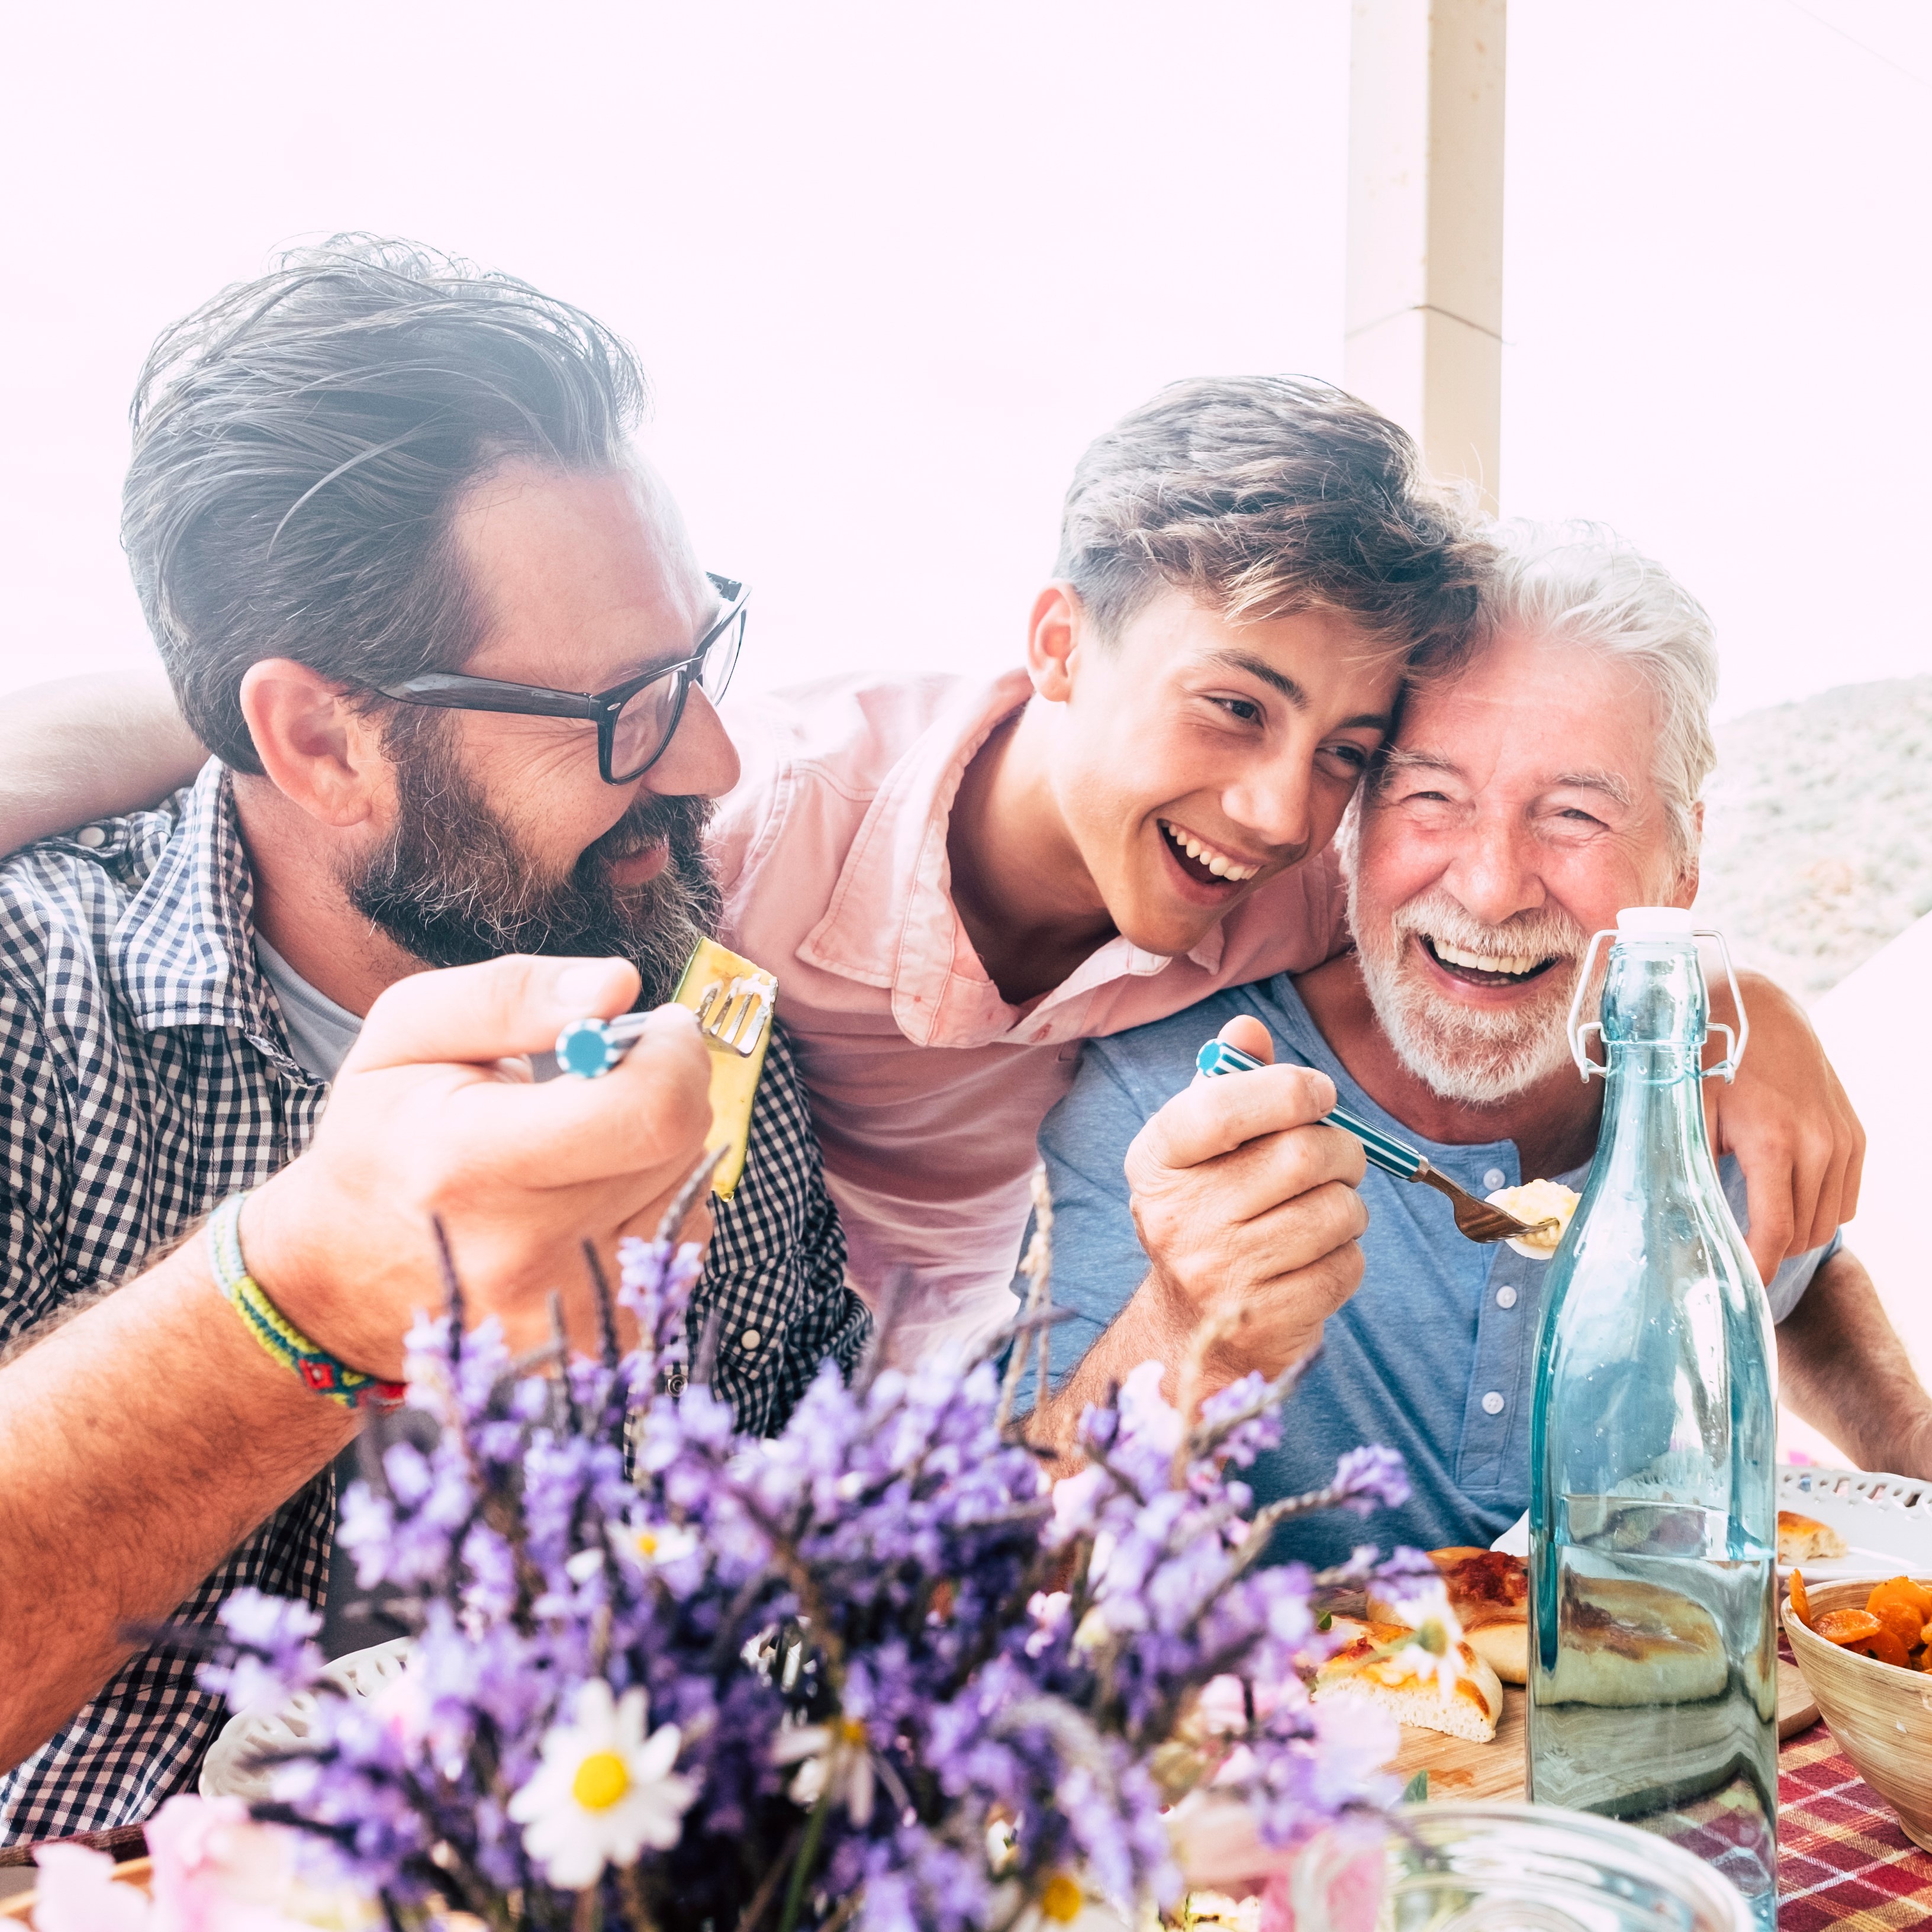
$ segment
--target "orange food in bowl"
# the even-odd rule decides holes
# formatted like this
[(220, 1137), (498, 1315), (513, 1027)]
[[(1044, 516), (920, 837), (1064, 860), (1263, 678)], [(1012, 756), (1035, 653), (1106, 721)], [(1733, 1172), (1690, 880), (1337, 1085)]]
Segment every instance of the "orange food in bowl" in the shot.
[(1897, 1640), (1902, 1651), (1909, 1655), (1921, 1642), (1923, 1619), (1909, 1605), (1895, 1598), (1883, 1600), (1875, 1590), (1868, 1605), (1868, 1613), (1875, 1617)]
[(1793, 1613), (1800, 1622), (1808, 1628), (1810, 1628), (1812, 1616), (1802, 1572), (1794, 1570), (1791, 1578), (1789, 1595)]
[(1910, 1607), (1914, 1612), (1920, 1626), (1932, 1618), (1932, 1592), (1902, 1575), (1885, 1581), (1874, 1588), (1868, 1600), (1868, 1607), (1876, 1610), (1880, 1600), (1899, 1603)]
[(1793, 1570), (1790, 1588), (1791, 1612), (1798, 1622), (1828, 1642), (1897, 1667), (1932, 1672), (1932, 1626), (1921, 1606), (1930, 1594), (1923, 1586), (1904, 1576), (1888, 1580), (1870, 1588), (1865, 1607), (1835, 1606), (1814, 1616), (1801, 1573)]

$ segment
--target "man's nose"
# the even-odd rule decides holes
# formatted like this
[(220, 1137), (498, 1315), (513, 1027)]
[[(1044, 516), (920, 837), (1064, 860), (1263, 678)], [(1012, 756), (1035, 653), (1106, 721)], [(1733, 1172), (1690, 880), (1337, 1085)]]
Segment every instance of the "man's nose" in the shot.
[(1465, 830), (1441, 882), (1473, 916), (1489, 924), (1499, 924), (1518, 913), (1542, 905), (1546, 898), (1527, 838), (1516, 827), (1500, 820), (1479, 820)]
[(1268, 771), (1224, 789), (1220, 802), (1232, 822), (1277, 851), (1291, 850), (1306, 851), (1326, 838), (1316, 839), (1311, 818), (1312, 771), (1282, 760)]
[(738, 753), (718, 712), (700, 687), (694, 683), (688, 694), (683, 712), (670, 745), (650, 770), (644, 782), (646, 790), (661, 795), (718, 797), (730, 790), (738, 781), (741, 766)]

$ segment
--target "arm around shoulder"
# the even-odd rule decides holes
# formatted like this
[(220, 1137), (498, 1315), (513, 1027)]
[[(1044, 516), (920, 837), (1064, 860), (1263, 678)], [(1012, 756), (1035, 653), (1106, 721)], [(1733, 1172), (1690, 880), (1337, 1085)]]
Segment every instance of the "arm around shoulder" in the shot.
[(94, 674), (55, 681), (10, 694), (0, 732), (0, 851), (9, 851), (82, 824), (153, 804), (192, 779), (208, 756), (181, 717), (166, 682), (151, 673), (134, 677)]
[[(1750, 1044), (1732, 1087), (1712, 1082), (1706, 1086), (1718, 1150), (1736, 1155), (1744, 1172), (1749, 1196), (1749, 1244), (1764, 1280), (1769, 1280), (1786, 1257), (1825, 1246), (1837, 1228), (1855, 1216), (1865, 1145), (1864, 1131), (1802, 1009), (1792, 996), (1760, 974), (1738, 974), (1750, 1028)], [(1714, 1021), (1737, 1024), (1727, 988), (1714, 985), (1711, 1005)]]

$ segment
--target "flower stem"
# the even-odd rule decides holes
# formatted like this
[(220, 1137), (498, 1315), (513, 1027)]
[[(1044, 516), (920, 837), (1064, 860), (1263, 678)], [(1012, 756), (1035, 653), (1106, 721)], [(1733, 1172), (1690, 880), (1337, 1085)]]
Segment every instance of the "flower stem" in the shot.
[(811, 1816), (793, 1869), (780, 1922), (779, 1932), (794, 1932), (803, 1900), (807, 1877), (814, 1861), (829, 1816), (834, 1792), (830, 1780), (826, 1789), (821, 1796)]

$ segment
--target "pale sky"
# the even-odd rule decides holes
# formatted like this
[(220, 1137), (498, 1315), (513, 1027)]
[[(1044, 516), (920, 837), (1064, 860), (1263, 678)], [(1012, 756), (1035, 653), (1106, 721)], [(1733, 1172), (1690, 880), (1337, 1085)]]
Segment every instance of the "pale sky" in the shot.
[[(584, 304), (638, 345), (656, 390), (645, 446), (681, 495), (706, 562), (755, 585), (746, 682), (772, 685), (862, 665), (988, 671), (1018, 659), (1027, 607), (1052, 562), (1059, 494), (1085, 440), (1171, 378), (1262, 369), (1340, 376), (1347, 0), (1027, 0), (952, 6), (584, 0), (568, 9), (346, 0), (324, 10), (178, 1), (167, 9), (43, 8), (16, 17), (1, 154), (10, 201), (0, 381), (10, 458), (0, 476), (0, 686), (139, 662), (148, 650), (115, 536), (128, 397), (146, 346), (160, 326), (290, 241), (354, 226), (430, 240)], [(1718, 620), (1729, 712), (1840, 683), (1932, 670), (1932, 630), (1916, 575), (1931, 508), (1932, 379), (1925, 353), (1932, 12), (1916, 0), (1512, 1), (1503, 507), (1612, 521), (1676, 568)]]

